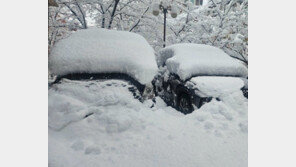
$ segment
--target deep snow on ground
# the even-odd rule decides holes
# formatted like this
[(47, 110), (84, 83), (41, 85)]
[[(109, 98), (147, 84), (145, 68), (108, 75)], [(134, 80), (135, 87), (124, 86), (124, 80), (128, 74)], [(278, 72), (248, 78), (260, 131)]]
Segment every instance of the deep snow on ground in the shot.
[[(49, 167), (56, 167), (176, 167), (247, 167), (247, 139), (248, 135), (247, 122), (247, 101), (239, 91), (226, 96), (220, 101), (213, 100), (191, 114), (185, 115), (166, 105), (160, 98), (156, 97), (156, 103), (151, 109), (152, 101), (139, 102), (127, 88), (132, 86), (125, 81), (115, 80), (79, 81), (63, 80), (61, 84), (54, 85), (49, 90)], [(89, 113), (94, 113), (85, 118)]]

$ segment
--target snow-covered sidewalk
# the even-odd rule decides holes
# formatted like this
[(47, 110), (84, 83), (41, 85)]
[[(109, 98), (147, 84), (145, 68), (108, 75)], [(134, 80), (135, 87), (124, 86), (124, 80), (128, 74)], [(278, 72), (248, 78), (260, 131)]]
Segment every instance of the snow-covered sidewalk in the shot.
[[(113, 80), (100, 81), (65, 81), (61, 84), (57, 84), (49, 90), (49, 167), (102, 167), (181, 167), (247, 167), (247, 153), (248, 147), (247, 140), (248, 136), (247, 123), (247, 101), (243, 96), (241, 92), (236, 92), (224, 98), (225, 101), (218, 101), (214, 100), (201, 108), (188, 115), (184, 115), (172, 108), (167, 106), (160, 98), (156, 98), (156, 105), (151, 109), (152, 101), (147, 101), (142, 103), (135, 99), (132, 94), (127, 88), (132, 86), (125, 81)], [(84, 115), (89, 115), (86, 119)]]

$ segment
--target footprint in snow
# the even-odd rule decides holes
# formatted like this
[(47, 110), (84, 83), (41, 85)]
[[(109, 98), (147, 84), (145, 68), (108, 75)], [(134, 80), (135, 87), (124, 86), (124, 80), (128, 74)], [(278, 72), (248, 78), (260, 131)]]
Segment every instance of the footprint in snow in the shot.
[(88, 154), (93, 154), (97, 155), (101, 153), (101, 149), (99, 147), (95, 146), (89, 146), (91, 147), (87, 147), (85, 150), (85, 154), (90, 155)]
[(215, 125), (211, 122), (207, 121), (206, 123), (205, 121), (204, 128), (209, 130), (213, 128), (214, 126)]
[(81, 141), (77, 141), (75, 142), (71, 145), (71, 148), (76, 151), (83, 150), (84, 148), (84, 143)]
[(248, 133), (248, 127), (247, 123), (239, 123), (240, 130), (245, 133)]

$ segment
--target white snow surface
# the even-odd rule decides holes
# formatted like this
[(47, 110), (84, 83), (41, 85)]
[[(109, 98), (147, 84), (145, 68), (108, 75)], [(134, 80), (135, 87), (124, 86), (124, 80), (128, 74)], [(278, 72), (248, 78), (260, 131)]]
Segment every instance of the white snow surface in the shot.
[[(130, 86), (127, 82), (118, 80), (72, 81), (63, 79), (61, 84), (55, 84), (49, 90), (49, 167), (147, 167), (222, 167), (247, 167), (248, 128), (247, 111), (247, 101), (239, 90), (224, 96), (221, 101), (213, 100), (191, 114), (185, 115), (166, 105), (158, 96), (154, 107), (150, 108), (153, 102), (149, 100), (142, 103), (135, 99), (128, 89)], [(84, 116), (93, 112), (93, 114), (85, 118)]]
[(157, 58), (157, 62), (159, 66), (163, 65), (165, 63), (167, 67), (170, 72), (176, 74), (183, 80), (190, 78), (193, 76), (204, 75), (219, 75), (236, 76), (247, 77), (247, 68), (242, 64), (238, 61), (232, 58), (220, 49), (212, 46), (200, 44), (183, 43), (181, 44), (177, 44), (169, 46), (159, 51)]
[(90, 28), (85, 30), (80, 30), (72, 34), (67, 38), (63, 39), (56, 43), (49, 57), (49, 67), (52, 74), (59, 75), (64, 75), (72, 73), (123, 73), (129, 75), (143, 84), (146, 84), (151, 82), (157, 71), (157, 66), (153, 49), (143, 37), (137, 34), (129, 32), (94, 28)]
[(218, 97), (230, 94), (239, 90), (244, 86), (244, 82), (241, 78), (233, 77), (210, 76), (209, 76), (201, 76), (197, 77), (194, 77), (190, 79), (190, 83), (191, 81), (193, 83), (195, 88), (196, 88), (205, 94), (209, 97)]

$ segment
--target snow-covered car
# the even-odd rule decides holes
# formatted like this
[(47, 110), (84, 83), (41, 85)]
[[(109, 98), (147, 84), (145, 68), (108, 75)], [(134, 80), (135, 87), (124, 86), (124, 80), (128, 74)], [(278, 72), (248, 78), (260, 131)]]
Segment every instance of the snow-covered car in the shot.
[(248, 78), (240, 78), (243, 80), (244, 84), (244, 86), (240, 89), (242, 90), (243, 94), (247, 99), (248, 97)]
[(177, 44), (165, 48), (159, 51), (157, 55), (157, 61), (160, 71), (153, 82), (154, 84), (156, 94), (163, 98), (166, 103), (171, 106), (186, 114), (190, 113), (194, 110), (201, 107), (205, 103), (211, 101), (213, 97), (220, 101), (226, 95), (235, 92), (240, 92), (242, 95), (242, 89), (245, 85), (242, 78), (247, 78), (247, 67), (235, 59), (232, 58), (223, 51), (221, 49), (206, 45), (198, 44)]
[(129, 32), (94, 28), (90, 28), (85, 30), (80, 30), (72, 34), (68, 37), (57, 42), (51, 52), (49, 58), (49, 69), (50, 73), (57, 77), (53, 84), (58, 83), (64, 78), (75, 80), (85, 80), (108, 79), (119, 79), (126, 80), (136, 86), (140, 92), (146, 96), (150, 96), (153, 92), (151, 82), (155, 76), (158, 69), (153, 48), (148, 43), (143, 37), (137, 34)]

